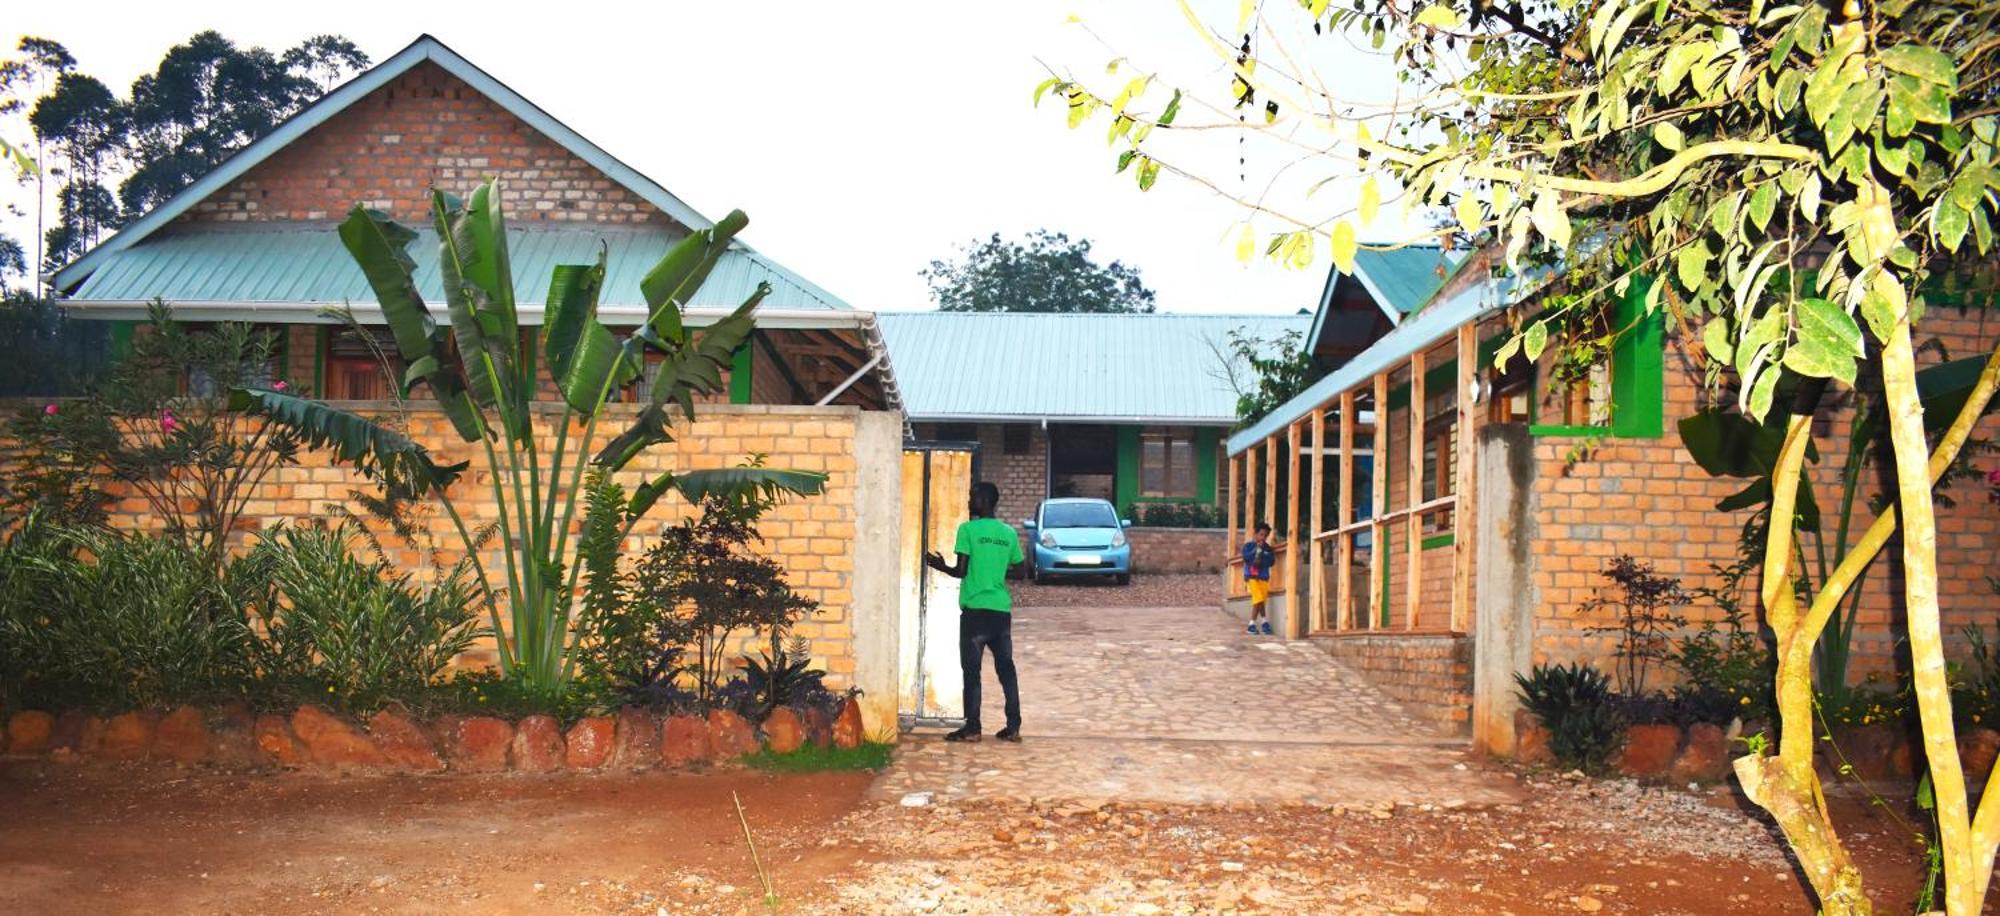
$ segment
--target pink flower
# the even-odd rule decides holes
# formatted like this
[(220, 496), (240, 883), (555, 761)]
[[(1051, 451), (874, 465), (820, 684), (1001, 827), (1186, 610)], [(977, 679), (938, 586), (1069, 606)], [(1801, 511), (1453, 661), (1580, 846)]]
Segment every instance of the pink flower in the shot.
[(51, 403), (45, 406), (44, 413), (47, 416), (54, 416), (58, 415), (59, 409), (57, 404)]
[(281, 379), (273, 383), (273, 390), (280, 392), (286, 391), (288, 387), (287, 383)]
[[(2000, 487), (2000, 468), (1996, 468), (1988, 473), (1988, 479), (1989, 484), (1996, 487)], [(54, 405), (49, 408), (50, 413), (54, 413)]]
[(171, 411), (167, 411), (162, 414), (161, 425), (163, 433), (171, 433), (177, 428), (178, 424), (176, 418), (172, 415)]

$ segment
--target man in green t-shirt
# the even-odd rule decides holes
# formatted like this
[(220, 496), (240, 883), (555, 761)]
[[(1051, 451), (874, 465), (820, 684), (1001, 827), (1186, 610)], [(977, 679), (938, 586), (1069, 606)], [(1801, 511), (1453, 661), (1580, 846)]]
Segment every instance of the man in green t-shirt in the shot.
[(981, 481), (972, 488), (969, 506), (973, 519), (958, 526), (955, 546), (956, 564), (949, 564), (935, 551), (925, 557), (929, 567), (961, 580), (960, 656), (964, 682), (965, 726), (945, 736), (948, 742), (977, 742), (981, 736), (981, 650), (990, 648), (1005, 700), (1006, 726), (994, 736), (1001, 741), (1020, 742), (1020, 711), (1017, 680), (1011, 649), (1011, 599), (1005, 582), (1008, 569), (1025, 560), (1016, 530), (993, 517), (999, 500), (999, 490), (993, 483)]

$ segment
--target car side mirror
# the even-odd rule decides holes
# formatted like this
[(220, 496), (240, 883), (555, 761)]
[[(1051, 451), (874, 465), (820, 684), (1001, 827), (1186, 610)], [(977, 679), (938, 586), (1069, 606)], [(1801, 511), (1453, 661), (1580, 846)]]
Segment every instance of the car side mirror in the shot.
[(1023, 527), (1030, 530), (1038, 529), (1037, 523), (1031, 519), (1024, 519), (1022, 522)]
[(1130, 529), (1133, 525), (1132, 519), (1121, 519), (1120, 524), (1121, 528)]

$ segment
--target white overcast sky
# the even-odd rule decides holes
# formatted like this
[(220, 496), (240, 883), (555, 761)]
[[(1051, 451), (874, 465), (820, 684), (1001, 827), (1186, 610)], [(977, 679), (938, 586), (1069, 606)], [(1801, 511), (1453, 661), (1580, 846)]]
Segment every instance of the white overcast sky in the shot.
[[(502, 3), (344, 2), (307, 4), (210, 0), (193, 4), (10, 3), (6, 52), (22, 34), (64, 42), (85, 70), (122, 93), (172, 45), (210, 27), (238, 42), (280, 50), (313, 33), (342, 33), (380, 62), (426, 31), (711, 217), (739, 207), (751, 215), (749, 242), (860, 308), (891, 311), (932, 306), (919, 270), (976, 237), (1044, 227), (1091, 239), (1098, 255), (1137, 266), (1165, 311), (1286, 313), (1313, 306), (1324, 277), (1324, 256), (1305, 272), (1234, 256), (1238, 206), (1169, 175), (1146, 195), (1135, 191), (1131, 173), (1114, 176), (1102, 120), (1070, 132), (1059, 99), (1033, 109), (1029, 96), (1048, 64), (1116, 89), (1104, 66), (1114, 56), (1218, 96), (1227, 76), (1171, 0), (807, 3), (687, 2), (533, 4), (512, 15)], [(1379, 97), (1388, 85), (1384, 61), (1334, 38), (1315, 44), (1317, 69), (1344, 94)], [(1180, 158), (1235, 191), (1237, 141), (1223, 132), (1207, 132)], [(1251, 184), (1285, 164), (1281, 152), (1249, 144)], [(1196, 0), (1209, 22), (1230, 28), (1238, 5), (1232, 0)], [(1355, 193), (1345, 181), (1319, 193), (1318, 203)], [(33, 228), (9, 219), (6, 230), (26, 242)]]

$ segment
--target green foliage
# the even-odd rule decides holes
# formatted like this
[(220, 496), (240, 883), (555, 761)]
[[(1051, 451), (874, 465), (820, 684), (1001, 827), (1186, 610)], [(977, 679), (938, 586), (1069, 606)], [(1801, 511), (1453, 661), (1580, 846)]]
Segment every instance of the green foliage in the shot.
[[(739, 211), (677, 243), (641, 280), (640, 291), (649, 309), (645, 323), (620, 338), (596, 318), (606, 264), (556, 266), (552, 275), (545, 319), (535, 345), (523, 346), (499, 183), (488, 181), (463, 200), (437, 190), (430, 196), (449, 320), (440, 326), (420, 296), (408, 247), (417, 234), (381, 213), (357, 205), (338, 229), (341, 239), (369, 282), (395, 339), (405, 390), (424, 385), (464, 441), (478, 444), (504, 550), (506, 620), (502, 620), (502, 595), (492, 588), (449, 490), (464, 465), (440, 468), (405, 436), (372, 420), (264, 387), (246, 386), (237, 399), (384, 483), (437, 497), (464, 541), (495, 634), (503, 673), (554, 699), (567, 691), (591, 626), (577, 623), (580, 578), (587, 567), (607, 571), (606, 551), (623, 542), (646, 512), (669, 491), (693, 502), (713, 497), (724, 502), (821, 491), (824, 475), (751, 467), (660, 475), (638, 486), (616, 521), (603, 505), (589, 534), (596, 559), (583, 555), (585, 537), (572, 537), (579, 496), (603, 491), (582, 486), (585, 470), (615, 475), (646, 449), (673, 440), (672, 414), (693, 421), (695, 396), (719, 390), (722, 371), (753, 330), (752, 313), (768, 286), (698, 333), (683, 322), (682, 311), (748, 220)], [(658, 376), (632, 425), (597, 448), (597, 427), (607, 401), (641, 379), (650, 352), (659, 356)], [(545, 380), (561, 392), (566, 411), (557, 419), (553, 450), (537, 434), (533, 395)], [(598, 590), (599, 612), (608, 593)]]
[(801, 706), (828, 693), (821, 684), (826, 672), (813, 668), (808, 642), (803, 638), (795, 636), (775, 653), (765, 652), (758, 657), (745, 659), (745, 679), (757, 697), (757, 712), (761, 715), (784, 706)]
[(252, 675), (252, 634), (230, 595), (230, 577), (217, 570), (202, 552), (179, 540), (90, 529), (31, 529), (18, 532), (0, 551), (0, 704), (49, 708), (82, 707), (109, 713), (137, 708), (163, 709), (186, 703), (214, 702), (241, 696)]
[(700, 514), (663, 530), (660, 541), (647, 550), (632, 573), (629, 604), (621, 613), (633, 621), (619, 624), (616, 633), (638, 635), (626, 642), (594, 642), (591, 652), (605, 654), (603, 664), (624, 684), (638, 689), (672, 684), (684, 675), (692, 679), (695, 701), (704, 709), (712, 703), (728, 677), (727, 653), (734, 634), (745, 629), (768, 628), (776, 655), (782, 655), (781, 637), (795, 620), (817, 608), (817, 603), (792, 591), (785, 580), (783, 567), (754, 549), (762, 541), (753, 524), (770, 503), (712, 498), (702, 501)]
[(1581, 605), (1576, 612), (1581, 616), (1595, 618), (1607, 610), (1616, 618), (1616, 625), (1587, 625), (1588, 633), (1617, 633), (1616, 656), (1620, 693), (1635, 697), (1646, 695), (1646, 679), (1654, 663), (1670, 661), (1673, 649), (1672, 635), (1688, 625), (1685, 615), (1677, 610), (1689, 604), (1690, 598), (1678, 578), (1657, 574), (1651, 564), (1625, 554), (1611, 558), (1600, 573), (1616, 590), (1610, 594), (1602, 593)]
[(1287, 331), (1268, 341), (1237, 329), (1230, 332), (1226, 343), (1217, 354), (1225, 366), (1247, 366), (1248, 377), (1238, 378), (1232, 368), (1231, 382), (1238, 394), (1238, 428), (1249, 425), (1304, 391), (1328, 373), (1303, 347), (1303, 336), (1295, 331)]
[[(82, 394), (105, 368), (110, 352), (109, 323), (73, 320), (57, 303), (32, 295), (24, 290), (6, 291), (7, 251), (0, 251), (0, 339), (10, 342), (10, 357), (0, 365), (0, 398), (31, 397), (69, 397)], [(0, 249), (12, 242), (0, 238)], [(37, 404), (33, 406), (38, 412), (43, 405)]]
[(419, 583), (410, 573), (397, 573), (383, 556), (364, 562), (359, 556), (365, 538), (353, 522), (337, 526), (297, 525), (266, 535), (231, 571), (248, 612), (263, 637), (255, 642), (255, 657), (267, 697), (274, 690), (302, 702), (315, 702), (360, 713), (370, 712), (393, 700), (419, 696), (443, 678), (451, 662), (479, 636), (469, 562), (434, 570), (433, 582)]
[(1776, 658), (1758, 634), (1753, 620), (1742, 606), (1743, 582), (1758, 566), (1746, 557), (1731, 566), (1714, 568), (1720, 585), (1699, 587), (1694, 594), (1710, 601), (1721, 611), (1721, 620), (1705, 619), (1697, 630), (1681, 635), (1669, 649), (1667, 661), (1682, 674), (1682, 683), (1673, 690), (1673, 698), (1689, 720), (1725, 724), (1733, 720), (1775, 722)]
[[(1962, 727), (2000, 728), (2000, 639), (1990, 643), (1982, 627), (1968, 626), (1963, 629), (1964, 640), (1970, 648), (1969, 661), (1957, 674), (1954, 685), (1954, 710)], [(2000, 637), (2000, 623), (1996, 623), (1995, 635)]]
[(1591, 773), (1601, 772), (1622, 745), (1625, 720), (1611, 701), (1610, 680), (1594, 667), (1573, 662), (1568, 665), (1536, 665), (1527, 676), (1516, 674), (1517, 692), (1524, 706), (1549, 733), (1550, 750), (1559, 763)]
[(1915, 701), (1913, 692), (1906, 686), (1894, 689), (1877, 686), (1871, 681), (1836, 694), (1821, 692), (1814, 697), (1821, 720), (1827, 726), (1852, 727), (1888, 724), (1902, 726), (1911, 721)]
[(219, 568), (253, 491), (273, 470), (296, 463), (300, 442), (286, 427), (232, 408), (226, 387), (251, 382), (284, 385), (272, 378), (278, 354), (275, 335), (231, 322), (196, 331), (175, 322), (163, 303), (154, 302), (148, 325), (135, 338), (132, 350), (84, 398), (33, 408), (17, 417), (10, 429), (26, 453), (37, 456), (38, 473), (7, 493), (8, 508), (19, 513), (34, 505), (76, 521), (88, 521), (90, 502), (109, 499), (97, 476), (104, 475), (145, 500), (151, 517), (159, 520), (169, 536), (179, 539)]
[(766, 750), (744, 757), (742, 762), (754, 768), (774, 772), (880, 771), (888, 766), (894, 755), (894, 744), (867, 742), (851, 749), (832, 747), (822, 748), (809, 744), (791, 752), (781, 754)]
[(921, 274), (927, 281), (941, 311), (1079, 313), (1153, 313), (1155, 294), (1143, 284), (1136, 269), (1117, 261), (1102, 266), (1092, 259), (1089, 240), (1070, 240), (1066, 234), (1037, 229), (1029, 233), (1025, 242), (1004, 240), (997, 232), (987, 240), (966, 246), (962, 261), (934, 260)]
[(1151, 527), (1201, 528), (1207, 529), (1222, 528), (1226, 522), (1224, 511), (1219, 507), (1211, 504), (1196, 502), (1150, 502), (1136, 504), (1134, 526)]

